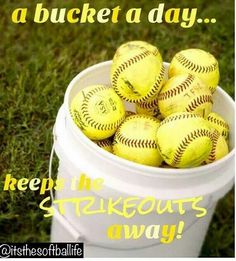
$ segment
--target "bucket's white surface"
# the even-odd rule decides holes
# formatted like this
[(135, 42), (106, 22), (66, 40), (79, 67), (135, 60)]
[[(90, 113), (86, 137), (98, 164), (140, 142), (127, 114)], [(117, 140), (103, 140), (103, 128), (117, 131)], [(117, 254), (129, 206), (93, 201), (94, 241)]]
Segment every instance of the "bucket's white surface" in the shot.
[[(85, 256), (94, 257), (138, 257), (189, 256), (193, 257), (198, 256), (203, 241), (217, 201), (227, 193), (232, 186), (234, 181), (234, 102), (219, 86), (214, 94), (214, 103), (213, 110), (221, 114), (230, 125), (230, 153), (222, 159), (214, 163), (208, 165), (190, 169), (167, 169), (143, 166), (120, 158), (100, 148), (85, 136), (74, 123), (70, 116), (69, 109), (71, 101), (78, 91), (91, 84), (105, 84), (110, 85), (110, 70), (111, 62), (109, 61), (91, 67), (78, 74), (69, 85), (65, 95), (64, 103), (59, 111), (54, 128), (55, 151), (60, 161), (58, 173), (58, 178), (70, 179), (74, 176), (79, 177), (81, 173), (85, 173), (92, 178), (104, 178), (104, 187), (100, 192), (90, 191), (76, 192), (67, 187), (56, 195), (57, 199), (90, 196), (106, 199), (110, 197), (114, 198), (134, 196), (143, 197), (151, 196), (161, 200), (190, 198), (198, 196), (205, 197), (202, 204), (208, 211), (208, 215), (200, 219), (195, 217), (196, 212), (190, 209), (182, 216), (176, 213), (158, 215), (154, 213), (144, 216), (137, 215), (130, 219), (119, 216), (110, 216), (103, 214), (77, 217), (73, 206), (69, 203), (65, 207), (66, 211), (64, 217), (58, 213), (54, 216), (51, 235), (51, 242), (73, 241), (77, 240), (76, 233), (83, 236), (85, 243)], [(161, 244), (155, 239), (151, 240), (143, 238), (136, 240), (121, 240), (113, 241), (107, 238), (107, 228), (113, 224), (143, 224), (148, 225), (177, 224), (182, 219), (185, 223), (184, 233), (181, 240), (175, 240), (170, 244)], [(126, 103), (127, 109), (132, 110), (134, 105)], [(168, 68), (168, 64), (164, 65)]]

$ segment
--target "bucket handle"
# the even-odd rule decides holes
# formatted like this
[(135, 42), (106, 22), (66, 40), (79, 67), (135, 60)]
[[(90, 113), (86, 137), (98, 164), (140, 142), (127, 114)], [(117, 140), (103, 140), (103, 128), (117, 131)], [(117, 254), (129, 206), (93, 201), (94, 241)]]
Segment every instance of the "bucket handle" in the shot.
[[(55, 144), (53, 143), (50, 155), (49, 166), (49, 178), (51, 181), (52, 177), (52, 166), (53, 158), (55, 151)], [(54, 199), (54, 197), (52, 189), (50, 187), (50, 195), (52, 203), (53, 203)]]
[[(131, 250), (140, 249), (140, 248), (125, 248), (127, 249), (121, 248), (115, 248), (104, 246), (99, 244), (95, 244), (86, 240), (86, 238), (76, 229), (74, 227), (68, 220), (57, 211), (56, 207), (53, 206), (54, 197), (52, 189), (50, 189), (51, 203), (54, 209), (54, 213), (56, 213), (58, 220), (63, 227), (70, 233), (73, 238), (75, 242), (83, 242), (90, 246), (92, 246), (110, 250), (118, 250), (127, 251)], [(50, 155), (49, 166), (49, 178), (52, 178), (52, 163), (55, 151), (55, 145), (53, 142), (53, 144)], [(209, 203), (207, 204), (207, 208), (209, 209), (213, 207), (213, 202), (211, 194), (209, 197)], [(196, 219), (185, 229), (185, 233), (187, 231), (200, 220)], [(142, 248), (149, 248), (161, 244), (161, 242), (159, 242), (154, 244), (143, 247)]]
[[(76, 242), (81, 242), (85, 241), (85, 240), (80, 232), (78, 232), (66, 218), (61, 215), (58, 211), (53, 205), (54, 197), (52, 188), (50, 188), (51, 205), (53, 208), (54, 212), (56, 215), (60, 223), (71, 235)], [(53, 143), (50, 155), (49, 166), (49, 179), (52, 179), (52, 164), (55, 151), (55, 143)]]

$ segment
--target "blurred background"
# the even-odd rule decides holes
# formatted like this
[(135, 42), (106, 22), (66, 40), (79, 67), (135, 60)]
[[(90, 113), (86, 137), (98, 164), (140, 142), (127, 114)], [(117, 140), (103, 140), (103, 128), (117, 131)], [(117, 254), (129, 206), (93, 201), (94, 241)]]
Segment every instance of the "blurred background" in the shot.
[[(44, 242), (49, 240), (51, 219), (43, 219), (43, 212), (39, 209), (38, 204), (45, 196), (39, 196), (37, 192), (28, 190), (24, 192), (3, 192), (3, 184), (6, 173), (10, 173), (17, 178), (25, 177), (30, 178), (38, 177), (42, 178), (48, 176), (48, 168), (49, 156), (52, 144), (52, 130), (58, 110), (62, 103), (65, 91), (72, 78), (82, 70), (89, 66), (112, 58), (117, 47), (124, 42), (137, 39), (147, 41), (157, 46), (160, 50), (165, 61), (169, 62), (175, 53), (186, 48), (201, 48), (212, 53), (219, 61), (221, 76), (220, 85), (229, 95), (234, 96), (234, 0), (222, 0), (207, 1), (201, 0), (185, 1), (169, 1), (165, 4), (165, 8), (178, 7), (198, 7), (199, 18), (212, 17), (217, 19), (216, 24), (195, 24), (191, 29), (183, 29), (177, 24), (149, 24), (145, 18), (140, 24), (129, 24), (125, 22), (100, 24), (53, 24), (49, 22), (45, 24), (33, 24), (32, 15), (37, 1), (6, 1), (0, 0), (0, 29), (1, 33), (0, 48), (0, 169), (0, 242)], [(206, 257), (234, 257), (234, 191), (232, 190), (218, 205), (202, 249), (201, 256)], [(91, 1), (55, 1), (42, 1), (46, 7), (81, 7), (85, 2), (98, 9), (105, 7), (113, 8), (119, 4), (123, 10), (134, 7), (142, 7), (144, 13), (157, 6), (159, 1), (107, 1), (103, 0)], [(27, 23), (23, 25), (16, 25), (11, 22), (11, 12), (18, 7), (28, 7), (30, 16)]]

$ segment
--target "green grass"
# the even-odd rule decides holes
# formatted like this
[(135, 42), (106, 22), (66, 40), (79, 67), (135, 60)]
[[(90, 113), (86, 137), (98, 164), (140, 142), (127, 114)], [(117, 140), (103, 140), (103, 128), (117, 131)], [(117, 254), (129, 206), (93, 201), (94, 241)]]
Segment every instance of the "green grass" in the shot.
[[(43, 218), (43, 212), (39, 210), (38, 204), (42, 199), (37, 192), (28, 191), (24, 192), (2, 192), (2, 186), (6, 172), (18, 178), (48, 177), (48, 167), (49, 155), (52, 144), (52, 129), (58, 109), (62, 103), (65, 90), (72, 78), (82, 70), (91, 65), (106, 60), (112, 59), (115, 49), (123, 42), (134, 39), (145, 40), (158, 46), (163, 56), (165, 61), (170, 61), (171, 57), (178, 51), (185, 48), (195, 47), (202, 48), (214, 54), (219, 59), (221, 74), (221, 85), (232, 97), (234, 93), (234, 87), (233, 76), (234, 72), (233, 11), (233, 0), (222, 1), (218, 0), (212, 2), (201, 0), (190, 1), (192, 6), (197, 6), (202, 17), (216, 17), (218, 22), (214, 25), (196, 25), (190, 29), (183, 29), (176, 25), (151, 25), (145, 21), (136, 25), (129, 25), (123, 22), (116, 24), (77, 24), (73, 25), (67, 24), (60, 25), (52, 24), (37, 25), (29, 21), (26, 25), (15, 25), (11, 23), (10, 18), (11, 11), (18, 6), (28, 6), (32, 12), (35, 1), (14, 1), (8, 2), (0, 0), (0, 29), (1, 33), (0, 54), (0, 147), (1, 154), (0, 161), (0, 241), (17, 242), (40, 242), (49, 240), (50, 226), (50, 221)], [(219, 203), (202, 250), (202, 256), (234, 257), (234, 192), (230, 191)], [(112, 7), (119, 5), (126, 9), (135, 5), (141, 6), (146, 11), (154, 7), (157, 1), (142, 1), (138, 4), (133, 1), (96, 1), (96, 7)], [(79, 1), (44, 1), (47, 5), (73, 7), (80, 6)], [(168, 7), (180, 6), (179, 1), (168, 1)]]

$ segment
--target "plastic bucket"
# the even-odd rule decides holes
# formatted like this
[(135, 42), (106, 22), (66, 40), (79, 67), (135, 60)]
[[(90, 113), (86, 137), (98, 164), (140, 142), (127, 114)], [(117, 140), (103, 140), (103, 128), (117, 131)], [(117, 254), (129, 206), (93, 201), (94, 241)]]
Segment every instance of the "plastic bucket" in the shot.
[[(56, 199), (92, 196), (96, 198), (94, 208), (99, 209), (99, 200), (111, 198), (115, 199), (120, 197), (125, 198), (135, 196), (142, 198), (151, 197), (164, 201), (204, 196), (201, 206), (207, 209), (207, 215), (201, 218), (196, 218), (196, 213), (189, 207), (183, 216), (176, 212), (159, 215), (153, 212), (146, 215), (136, 215), (129, 219), (116, 215), (110, 215), (104, 214), (77, 216), (75, 212), (75, 206), (71, 204), (65, 204), (65, 212), (63, 216), (56, 211), (52, 223), (51, 242), (75, 241), (80, 240), (85, 242), (85, 256), (90, 257), (191, 257), (198, 256), (213, 213), (218, 200), (224, 196), (234, 184), (234, 103), (230, 96), (219, 87), (214, 94), (214, 103), (213, 110), (224, 116), (230, 127), (230, 152), (222, 159), (208, 165), (187, 169), (165, 169), (140, 165), (118, 157), (100, 148), (86, 137), (75, 124), (70, 116), (69, 108), (72, 100), (79, 90), (91, 84), (103, 84), (110, 85), (110, 74), (111, 60), (90, 67), (76, 76), (69, 85), (66, 92), (64, 102), (58, 113), (54, 129), (54, 147), (59, 160), (58, 178), (71, 179), (84, 173), (92, 179), (99, 178), (104, 178), (103, 190), (97, 191), (71, 191), (68, 182), (64, 190), (56, 192)], [(107, 228), (112, 224), (142, 225), (153, 225), (176, 224), (181, 220), (185, 222), (184, 231), (181, 239), (175, 239), (169, 244), (161, 244), (160, 240), (143, 237), (135, 240), (112, 240), (107, 237)], [(126, 109), (134, 110), (133, 104), (126, 103)], [(164, 67), (169, 68), (166, 62)]]

